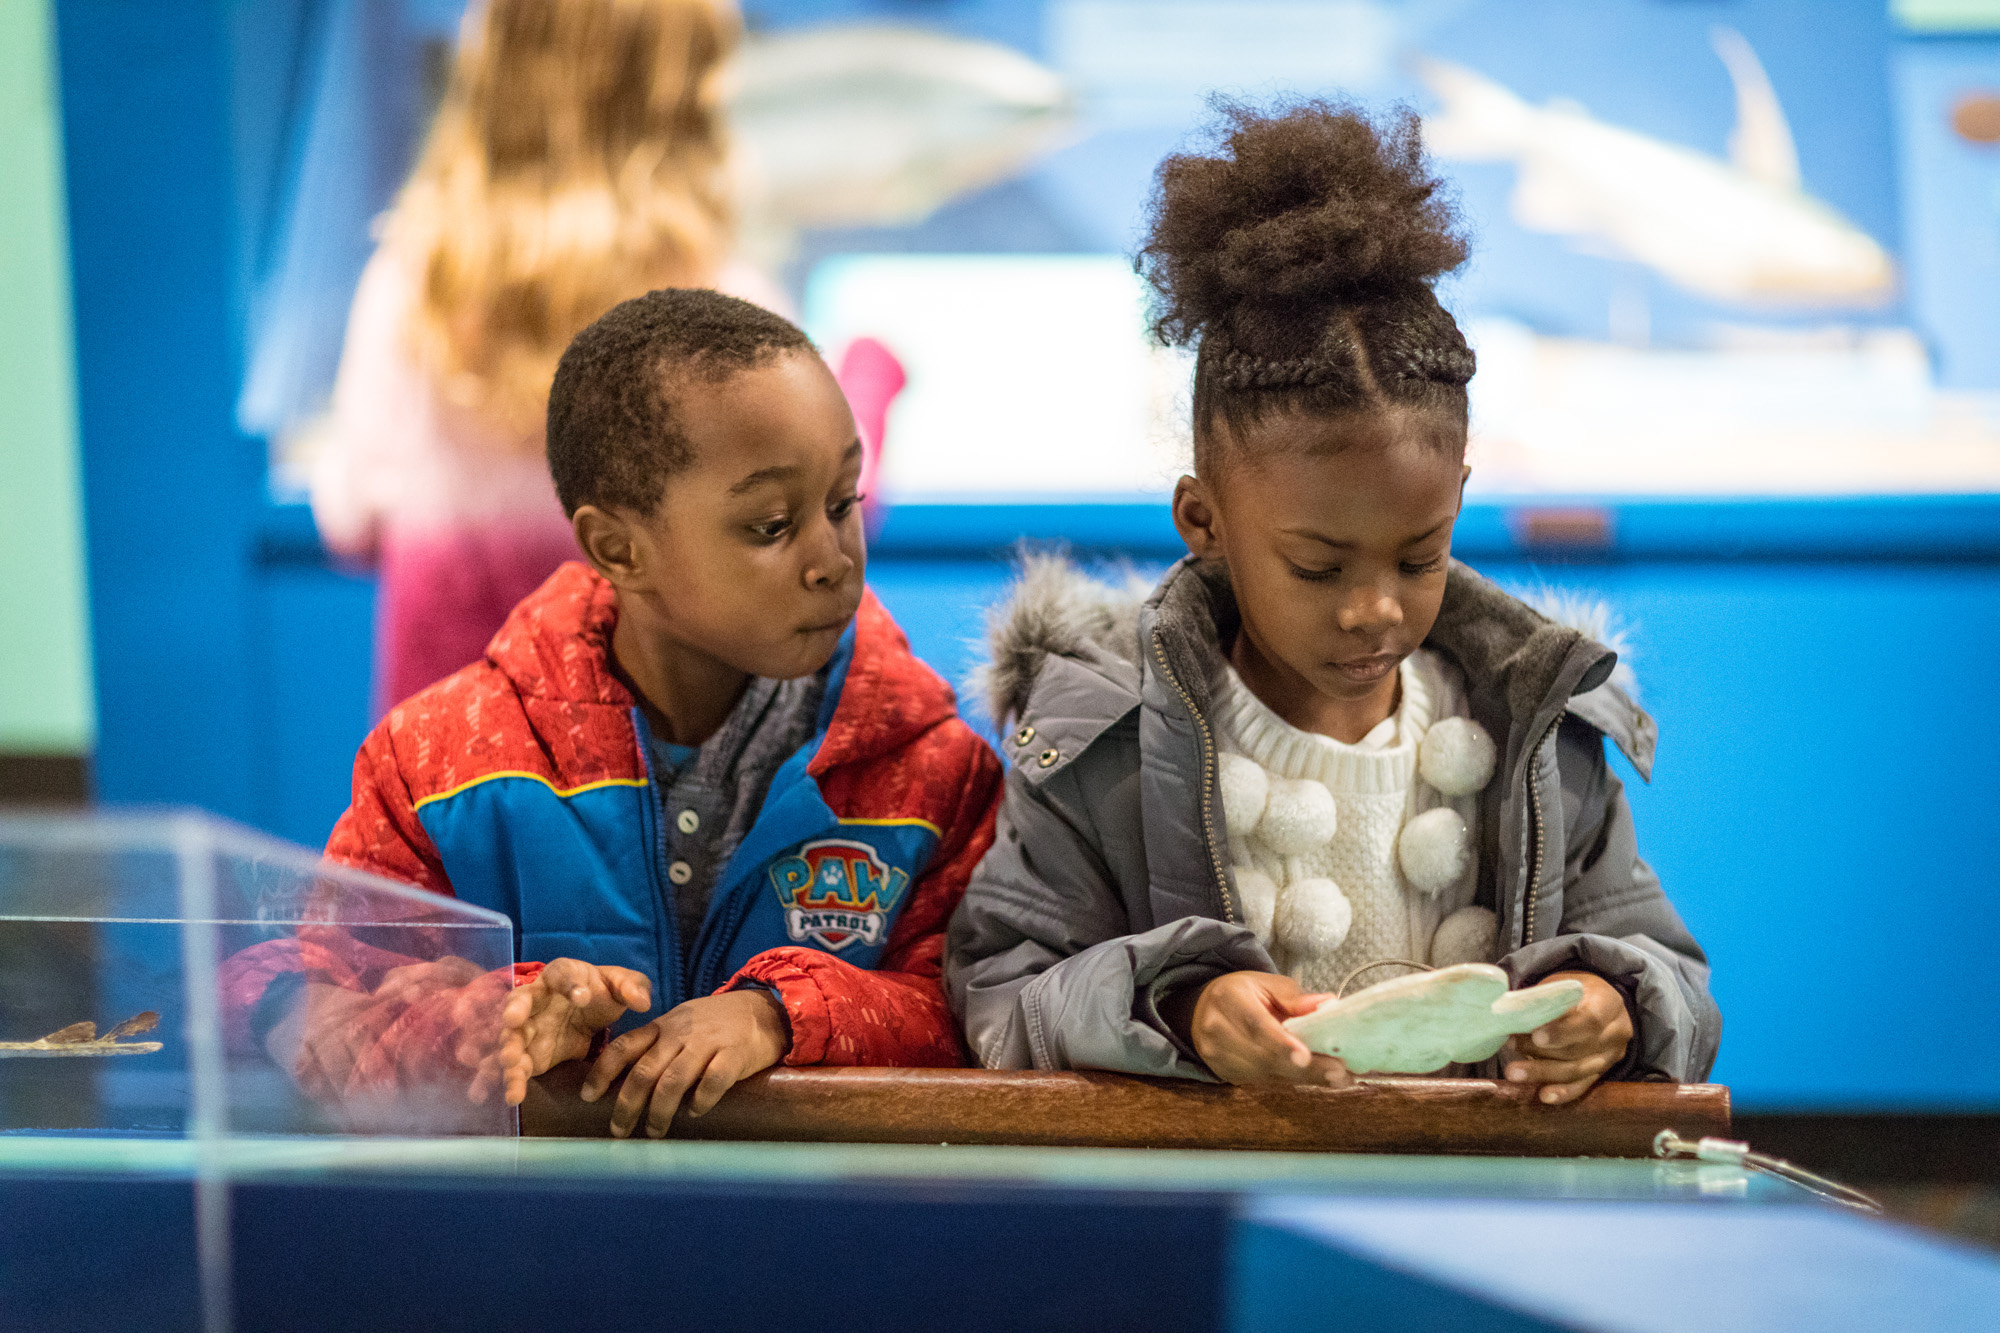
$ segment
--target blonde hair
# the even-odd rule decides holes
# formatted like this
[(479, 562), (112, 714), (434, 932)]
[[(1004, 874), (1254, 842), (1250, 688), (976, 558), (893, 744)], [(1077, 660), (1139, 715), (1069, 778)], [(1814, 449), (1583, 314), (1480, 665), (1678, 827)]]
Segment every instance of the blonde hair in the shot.
[(722, 107), (721, 69), (741, 34), (732, 0), (492, 0), (467, 15), (449, 84), (425, 149), (388, 222), (384, 240), (403, 258), (417, 285), (407, 325), (411, 351), (449, 402), (470, 409), (524, 440), (538, 438), (556, 362), (571, 339), (617, 302), (662, 286), (707, 286), (726, 255), (733, 221)]

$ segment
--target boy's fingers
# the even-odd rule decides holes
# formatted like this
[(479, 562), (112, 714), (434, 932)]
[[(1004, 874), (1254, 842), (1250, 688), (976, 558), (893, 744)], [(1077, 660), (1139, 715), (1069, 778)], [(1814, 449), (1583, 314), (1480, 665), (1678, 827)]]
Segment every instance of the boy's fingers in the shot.
[(611, 1120), (611, 1128), (614, 1135), (622, 1138), (630, 1135), (646, 1111), (648, 1103), (657, 1091), (657, 1086), (684, 1049), (677, 1043), (656, 1043), (632, 1066), (617, 1096)]
[(641, 1058), (657, 1041), (660, 1029), (650, 1024), (626, 1033), (607, 1044), (593, 1063), (580, 1092), (581, 1099), (589, 1103), (597, 1100), (622, 1071), (636, 1059)]
[(650, 981), (644, 974), (630, 969), (606, 967), (601, 970), (607, 975), (610, 985), (611, 993), (628, 1008), (637, 1012), (644, 1012), (652, 1008)]
[(695, 1049), (683, 1048), (663, 1073), (653, 1091), (648, 1112), (646, 1129), (647, 1137), (655, 1139), (665, 1137), (669, 1130), (676, 1111), (691, 1087), (703, 1078), (716, 1053), (711, 1049)]
[(710, 1062), (687, 1100), (687, 1106), (691, 1115), (700, 1116), (712, 1108), (731, 1087), (752, 1072), (743, 1067), (748, 1063), (738, 1051), (727, 1050), (717, 1054)]

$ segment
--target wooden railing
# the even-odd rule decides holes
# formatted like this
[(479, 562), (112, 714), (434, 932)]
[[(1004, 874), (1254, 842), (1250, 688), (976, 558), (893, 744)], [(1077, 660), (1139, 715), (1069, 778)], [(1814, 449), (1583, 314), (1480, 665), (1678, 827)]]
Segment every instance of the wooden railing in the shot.
[[(1711, 1084), (1607, 1083), (1568, 1106), (1542, 1106), (1529, 1088), (1488, 1080), (1369, 1078), (1350, 1088), (1237, 1087), (1101, 1073), (944, 1069), (804, 1068), (768, 1070), (737, 1085), (704, 1117), (677, 1116), (670, 1133), (677, 1138), (836, 1143), (978, 1144), (1566, 1156), (1650, 1156), (1653, 1136), (1668, 1127), (1687, 1138), (1727, 1134), (1730, 1118), (1728, 1088)], [(524, 1135), (599, 1137), (608, 1135), (612, 1094), (591, 1105), (579, 1099), (583, 1065), (561, 1066), (534, 1082), (521, 1112)]]

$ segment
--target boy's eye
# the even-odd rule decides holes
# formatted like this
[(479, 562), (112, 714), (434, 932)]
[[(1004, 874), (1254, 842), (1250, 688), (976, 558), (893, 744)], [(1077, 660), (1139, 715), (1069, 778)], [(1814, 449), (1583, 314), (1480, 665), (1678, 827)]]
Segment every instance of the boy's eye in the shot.
[(1441, 555), (1424, 562), (1404, 562), (1401, 567), (1402, 571), (1406, 576), (1415, 577), (1437, 573), (1446, 567), (1446, 557)]
[(750, 525), (750, 532), (767, 541), (773, 541), (785, 535), (792, 525), (788, 516), (769, 519)]
[(1322, 582), (1338, 578), (1341, 572), (1341, 568), (1337, 566), (1323, 569), (1308, 569), (1295, 565), (1291, 565), (1291, 572), (1295, 577), (1312, 582)]
[(828, 512), (831, 519), (836, 522), (842, 521), (866, 498), (859, 494), (855, 494), (836, 501), (829, 505)]

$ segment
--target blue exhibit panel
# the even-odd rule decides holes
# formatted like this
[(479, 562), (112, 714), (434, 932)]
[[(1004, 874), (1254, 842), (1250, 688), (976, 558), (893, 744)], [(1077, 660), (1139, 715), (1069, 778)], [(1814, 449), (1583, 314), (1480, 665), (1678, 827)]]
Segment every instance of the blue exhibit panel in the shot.
[(1992, 856), (1989, 812), (2000, 802), (2000, 771), (1989, 758), (2000, 720), (1992, 663), (2000, 652), (2000, 566), (1689, 563), (1554, 567), (1493, 560), (1483, 571), (1515, 588), (1547, 584), (1602, 595), (1633, 627), (1642, 700), (1660, 724), (1659, 758), (1650, 788), (1626, 773), (1642, 849), (1710, 956), (1725, 1028), (1716, 1078), (1733, 1086), (1740, 1108), (2000, 1108), (2000, 1064), (1967, 1056), (1967, 1032), (2000, 1032), (2000, 995), (1978, 981), (2000, 925), (2000, 863)]
[(1952, 128), (1953, 111), (1963, 97), (2000, 91), (2000, 40), (1904, 42), (1892, 55), (1911, 321), (1936, 352), (1940, 383), (1951, 388), (2000, 389), (2000, 147), (1967, 141)]

